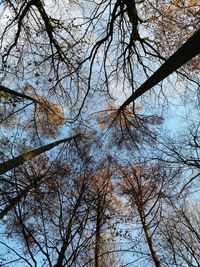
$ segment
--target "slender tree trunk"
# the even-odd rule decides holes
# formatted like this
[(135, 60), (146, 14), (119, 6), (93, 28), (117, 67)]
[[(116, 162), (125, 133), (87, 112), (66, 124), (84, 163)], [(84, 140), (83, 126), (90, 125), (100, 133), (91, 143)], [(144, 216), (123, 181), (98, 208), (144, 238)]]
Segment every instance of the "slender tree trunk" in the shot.
[(24, 196), (26, 196), (29, 191), (32, 187), (34, 185), (30, 184), (15, 197), (9, 200), (9, 204), (2, 210), (0, 212), (0, 220), (4, 218), (4, 216), (6, 216), (8, 212), (14, 208), (21, 200)]
[(101, 265), (100, 257), (101, 251), (101, 235), (100, 231), (101, 225), (101, 212), (100, 199), (98, 199), (97, 212), (96, 225), (95, 242), (95, 267), (100, 267)]
[(57, 141), (44, 146), (28, 152), (24, 153), (19, 156), (12, 159), (0, 164), (0, 175), (5, 173), (10, 170), (32, 159), (38, 155), (39, 155), (59, 145), (59, 144), (71, 141), (71, 140), (76, 138), (79, 135), (77, 135)]
[(125, 0), (125, 2), (127, 9), (127, 13), (130, 21), (132, 25), (132, 38), (133, 40), (137, 40), (139, 38), (138, 29), (138, 15), (135, 3), (135, 0)]
[(147, 91), (156, 85), (168, 76), (186, 63), (194, 57), (200, 53), (200, 30), (199, 30), (191, 36), (170, 58), (151, 76), (150, 76), (148, 80), (141, 85), (122, 105), (119, 109), (119, 112), (125, 108), (128, 105), (142, 95)]
[[(61, 267), (63, 266), (63, 262), (65, 257), (65, 253), (68, 247), (71, 233), (71, 231), (73, 224), (74, 219), (74, 215), (71, 216), (73, 217), (71, 217), (67, 227), (65, 239), (64, 239), (61, 249), (59, 253), (58, 259), (56, 264), (55, 267)], [(74, 211), (75, 213), (77, 209), (75, 207)]]
[(36, 184), (40, 182), (41, 182), (41, 181), (44, 176), (39, 177), (36, 181), (35, 181), (25, 187), (25, 189), (21, 190), (17, 195), (16, 197), (12, 198), (10, 198), (8, 197), (9, 204), (3, 209), (0, 212), (0, 220), (4, 218), (4, 216), (6, 216), (10, 210), (11, 210), (16, 207), (17, 204), (21, 201), (23, 197), (25, 197), (28, 193), (33, 187)]
[(139, 210), (139, 214), (142, 225), (145, 235), (146, 239), (151, 255), (152, 258), (154, 263), (155, 267), (161, 267), (161, 264), (155, 248), (153, 244), (153, 242), (152, 237), (150, 232), (149, 227), (146, 221), (144, 212), (138, 209)]
[(63, 241), (62, 247), (61, 247), (57, 261), (57, 263), (53, 266), (56, 267), (63, 267), (63, 263), (65, 256), (66, 251), (68, 247), (70, 240), (70, 239), (72, 228), (74, 221), (76, 215), (79, 207), (80, 207), (81, 202), (84, 191), (84, 184), (81, 190), (81, 193), (80, 193), (73, 210), (73, 212), (70, 219), (68, 224), (67, 227), (66, 231), (65, 238)]

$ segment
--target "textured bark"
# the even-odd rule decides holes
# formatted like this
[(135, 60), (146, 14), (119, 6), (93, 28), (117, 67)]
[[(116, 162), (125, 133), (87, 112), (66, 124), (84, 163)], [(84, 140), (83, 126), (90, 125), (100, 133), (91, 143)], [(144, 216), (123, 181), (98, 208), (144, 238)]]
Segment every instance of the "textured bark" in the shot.
[(0, 175), (5, 173), (10, 170), (32, 159), (38, 155), (39, 155), (59, 145), (59, 144), (71, 141), (71, 140), (76, 138), (79, 135), (77, 135), (57, 141), (44, 146), (25, 153), (19, 156), (12, 159), (0, 164)]
[(195, 33), (180, 47), (163, 65), (145, 82), (125, 101), (119, 109), (119, 112), (132, 102), (149, 90), (160, 82), (186, 63), (194, 57), (198, 55), (200, 52), (200, 30), (199, 30)]

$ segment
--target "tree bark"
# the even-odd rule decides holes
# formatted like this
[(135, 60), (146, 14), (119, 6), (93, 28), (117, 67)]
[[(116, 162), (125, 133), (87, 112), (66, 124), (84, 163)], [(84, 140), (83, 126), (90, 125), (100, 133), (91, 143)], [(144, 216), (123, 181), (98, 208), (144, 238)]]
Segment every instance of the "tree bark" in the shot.
[(121, 106), (118, 111), (120, 112), (121, 111), (128, 105), (142, 95), (160, 82), (186, 63), (194, 57), (198, 55), (200, 52), (200, 30), (198, 30), (167, 60), (166, 61), (157, 71), (132, 94)]
[(62, 139), (58, 141), (54, 142), (39, 148), (33, 150), (20, 155), (20, 156), (14, 158), (0, 164), (0, 175), (5, 173), (10, 170), (32, 159), (38, 155), (39, 155), (59, 145), (59, 144), (71, 141), (71, 140), (76, 138), (79, 135), (76, 135), (71, 137)]
[(155, 267), (162, 267), (158, 256), (153, 244), (152, 238), (148, 225), (147, 225), (144, 212), (138, 209), (139, 211), (140, 218), (145, 235), (146, 239), (151, 255), (152, 259), (154, 263)]
[(38, 101), (32, 97), (27, 95), (13, 90), (4, 86), (0, 85), (0, 91), (2, 91), (2, 92), (10, 94), (10, 95), (18, 97), (29, 100), (35, 103)]

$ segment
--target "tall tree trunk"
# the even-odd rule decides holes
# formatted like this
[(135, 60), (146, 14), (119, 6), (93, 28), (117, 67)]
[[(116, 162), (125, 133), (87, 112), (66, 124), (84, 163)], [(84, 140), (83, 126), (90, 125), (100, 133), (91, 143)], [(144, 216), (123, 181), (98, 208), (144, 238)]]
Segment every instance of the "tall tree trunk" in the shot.
[(101, 197), (98, 197), (97, 213), (96, 224), (95, 242), (95, 267), (100, 267), (101, 265), (100, 257), (101, 251), (101, 235), (100, 231), (101, 225), (101, 211), (100, 200), (99, 198)]
[(141, 208), (138, 208), (139, 212), (140, 220), (142, 224), (142, 227), (144, 231), (146, 239), (151, 255), (152, 259), (154, 263), (155, 267), (161, 267), (161, 264), (155, 248), (153, 242), (151, 234), (149, 228), (148, 224), (147, 224), (144, 212), (139, 209)]
[(26, 197), (26, 196), (28, 193), (36, 184), (41, 183), (41, 179), (42, 180), (44, 176), (39, 177), (36, 181), (35, 181), (26, 186), (25, 189), (21, 190), (17, 195), (16, 197), (12, 198), (7, 197), (9, 202), (9, 204), (0, 211), (0, 220), (4, 218), (4, 216), (6, 216), (10, 210), (11, 210), (16, 207), (16, 206), (22, 199), (22, 198)]
[(74, 220), (77, 214), (77, 212), (80, 206), (82, 199), (83, 193), (84, 195), (84, 190), (85, 186), (83, 185), (81, 189), (81, 191), (75, 205), (70, 219), (69, 220), (66, 230), (65, 239), (63, 241), (62, 247), (61, 247), (57, 261), (57, 262), (54, 267), (62, 267), (65, 256), (66, 251), (68, 247), (69, 243), (71, 239), (72, 225), (73, 227)]
[(26, 99), (36, 103), (38, 101), (32, 97), (22, 93), (15, 91), (4, 86), (0, 85), (0, 91), (3, 91), (1, 92), (7, 93), (13, 96), (20, 97), (24, 99)]
[(145, 82), (125, 101), (119, 109), (119, 112), (132, 102), (156, 85), (186, 63), (194, 57), (200, 53), (200, 30), (199, 30), (195, 33), (180, 47), (163, 65)]
[(19, 156), (7, 161), (0, 164), (0, 175), (5, 173), (10, 170), (32, 159), (38, 155), (39, 155), (57, 146), (62, 143), (68, 142), (80, 135), (76, 135), (71, 137), (62, 139), (60, 140), (49, 144), (36, 149), (25, 153)]
[(30, 184), (15, 197), (9, 200), (9, 204), (2, 210), (1, 209), (0, 216), (0, 220), (4, 218), (4, 216), (6, 216), (8, 212), (14, 208), (21, 200), (22, 198), (26, 196), (29, 191), (33, 186), (33, 184)]

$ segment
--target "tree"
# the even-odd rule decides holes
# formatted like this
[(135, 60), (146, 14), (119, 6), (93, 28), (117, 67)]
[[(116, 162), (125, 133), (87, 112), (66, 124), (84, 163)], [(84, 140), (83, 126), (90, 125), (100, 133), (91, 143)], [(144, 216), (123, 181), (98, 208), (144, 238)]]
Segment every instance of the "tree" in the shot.
[[(21, 253), (20, 261), (24, 260), (28, 254), (30, 258), (25, 261), (30, 265), (34, 263), (39, 265), (42, 259), (49, 266), (55, 266), (72, 265), (75, 263), (83, 265), (94, 261), (96, 266), (101, 266), (105, 260), (112, 262), (112, 249), (109, 245), (106, 250), (101, 244), (111, 242), (108, 227), (105, 225), (111, 225), (111, 221), (110, 214), (120, 209), (117, 196), (115, 198), (114, 188), (111, 181), (111, 170), (100, 171), (102, 167), (108, 167), (108, 163), (104, 162), (100, 166), (96, 165), (96, 169), (94, 174), (94, 163), (91, 161), (86, 162), (81, 160), (78, 155), (73, 155), (73, 159), (66, 161), (64, 153), (59, 159), (52, 164), (48, 164), (48, 160), (44, 158), (45, 163), (41, 164), (43, 160), (36, 161), (36, 164), (27, 166), (23, 171), (19, 169), (16, 173), (16, 180), (18, 180), (17, 196), (10, 199), (13, 192), (7, 192), (8, 204), (1, 215), (7, 215), (5, 221), (7, 221), (7, 232), (11, 235), (20, 238), (26, 249), (26, 253)], [(49, 169), (44, 174), (43, 165), (44, 164), (49, 165)], [(99, 176), (96, 175), (99, 168)], [(23, 185), (25, 189), (20, 189)], [(28, 185), (23, 184), (28, 183)]]
[[(75, 169), (80, 162), (75, 163), (68, 161), (67, 164), (62, 156), (62, 162), (58, 159), (54, 164), (50, 164), (49, 169), (39, 181), (40, 171), (40, 166), (38, 163), (38, 171), (34, 166), (32, 170), (36, 174), (30, 173), (30, 166), (24, 174), (28, 177), (21, 177), (20, 181), (25, 183), (25, 179), (31, 180), (34, 184), (31, 188), (18, 202), (7, 215), (7, 232), (21, 239), (22, 244), (26, 249), (25, 253), (21, 252), (21, 259), (26, 258), (26, 254), (30, 256), (26, 261), (30, 266), (33, 264), (40, 264), (42, 260), (49, 266), (63, 266), (64, 262), (69, 264), (75, 261), (84, 247), (88, 243), (87, 237), (82, 239), (82, 234), (85, 228), (89, 211), (82, 206), (85, 184), (83, 183), (79, 186), (78, 180), (80, 176), (89, 174), (86, 168), (82, 167)], [(37, 250), (38, 257), (34, 256)], [(18, 179), (20, 173), (19, 170)], [(73, 173), (73, 179), (71, 176)]]
[[(129, 220), (133, 222), (138, 217), (138, 223), (141, 227), (144, 236), (139, 232), (137, 238), (131, 238), (131, 233), (128, 239), (132, 242), (131, 247), (136, 250), (137, 254), (143, 253), (144, 248), (137, 249), (138, 244), (136, 240), (140, 239), (145, 240), (146, 245), (148, 248), (149, 252), (146, 257), (150, 256), (154, 266), (165, 266), (165, 262), (163, 260), (161, 255), (162, 251), (159, 247), (159, 243), (157, 240), (159, 237), (158, 229), (165, 217), (165, 204), (164, 197), (168, 194), (169, 186), (171, 187), (175, 178), (176, 180), (180, 170), (172, 170), (168, 169), (162, 164), (153, 162), (150, 166), (149, 163), (143, 163), (131, 166), (128, 168), (123, 166), (119, 166), (119, 174), (121, 177), (120, 185), (122, 194), (126, 197), (128, 213), (133, 214), (131, 219), (129, 215)], [(142, 247), (145, 247), (144, 243)]]
[[(139, 220), (145, 235), (146, 241), (150, 251), (153, 262), (156, 267), (160, 267), (162, 266), (157, 252), (154, 244), (153, 237), (153, 233), (151, 233), (151, 225), (150, 227), (151, 221), (155, 219), (153, 218), (148, 219), (149, 216), (155, 208), (156, 212), (161, 213), (158, 211), (160, 204), (160, 194), (157, 183), (158, 183), (155, 171), (150, 169), (144, 170), (144, 166), (138, 166), (132, 167), (128, 174), (124, 169), (120, 168), (120, 172), (122, 173), (122, 194), (127, 196), (131, 206), (136, 209), (139, 216)], [(150, 177), (152, 172), (153, 176), (154, 177)], [(156, 217), (156, 214), (152, 215)]]
[[(88, 190), (89, 190), (86, 196), (86, 201), (89, 202), (90, 207), (90, 211), (94, 222), (95, 235), (94, 248), (94, 257), (95, 261), (94, 266), (97, 267), (104, 266), (105, 257), (107, 256), (107, 262), (112, 255), (112, 251), (106, 251), (105, 247), (110, 234), (110, 240), (112, 237), (108, 230), (108, 226), (110, 227), (114, 222), (112, 222), (112, 218), (111, 214), (114, 214), (115, 216), (120, 213), (120, 202), (114, 191), (114, 187), (113, 183), (111, 179), (113, 174), (112, 173), (113, 171), (110, 165), (113, 165), (109, 162), (107, 169), (105, 163), (100, 165), (100, 172), (96, 171), (90, 179)], [(108, 255), (106, 254), (110, 254), (110, 257)]]

